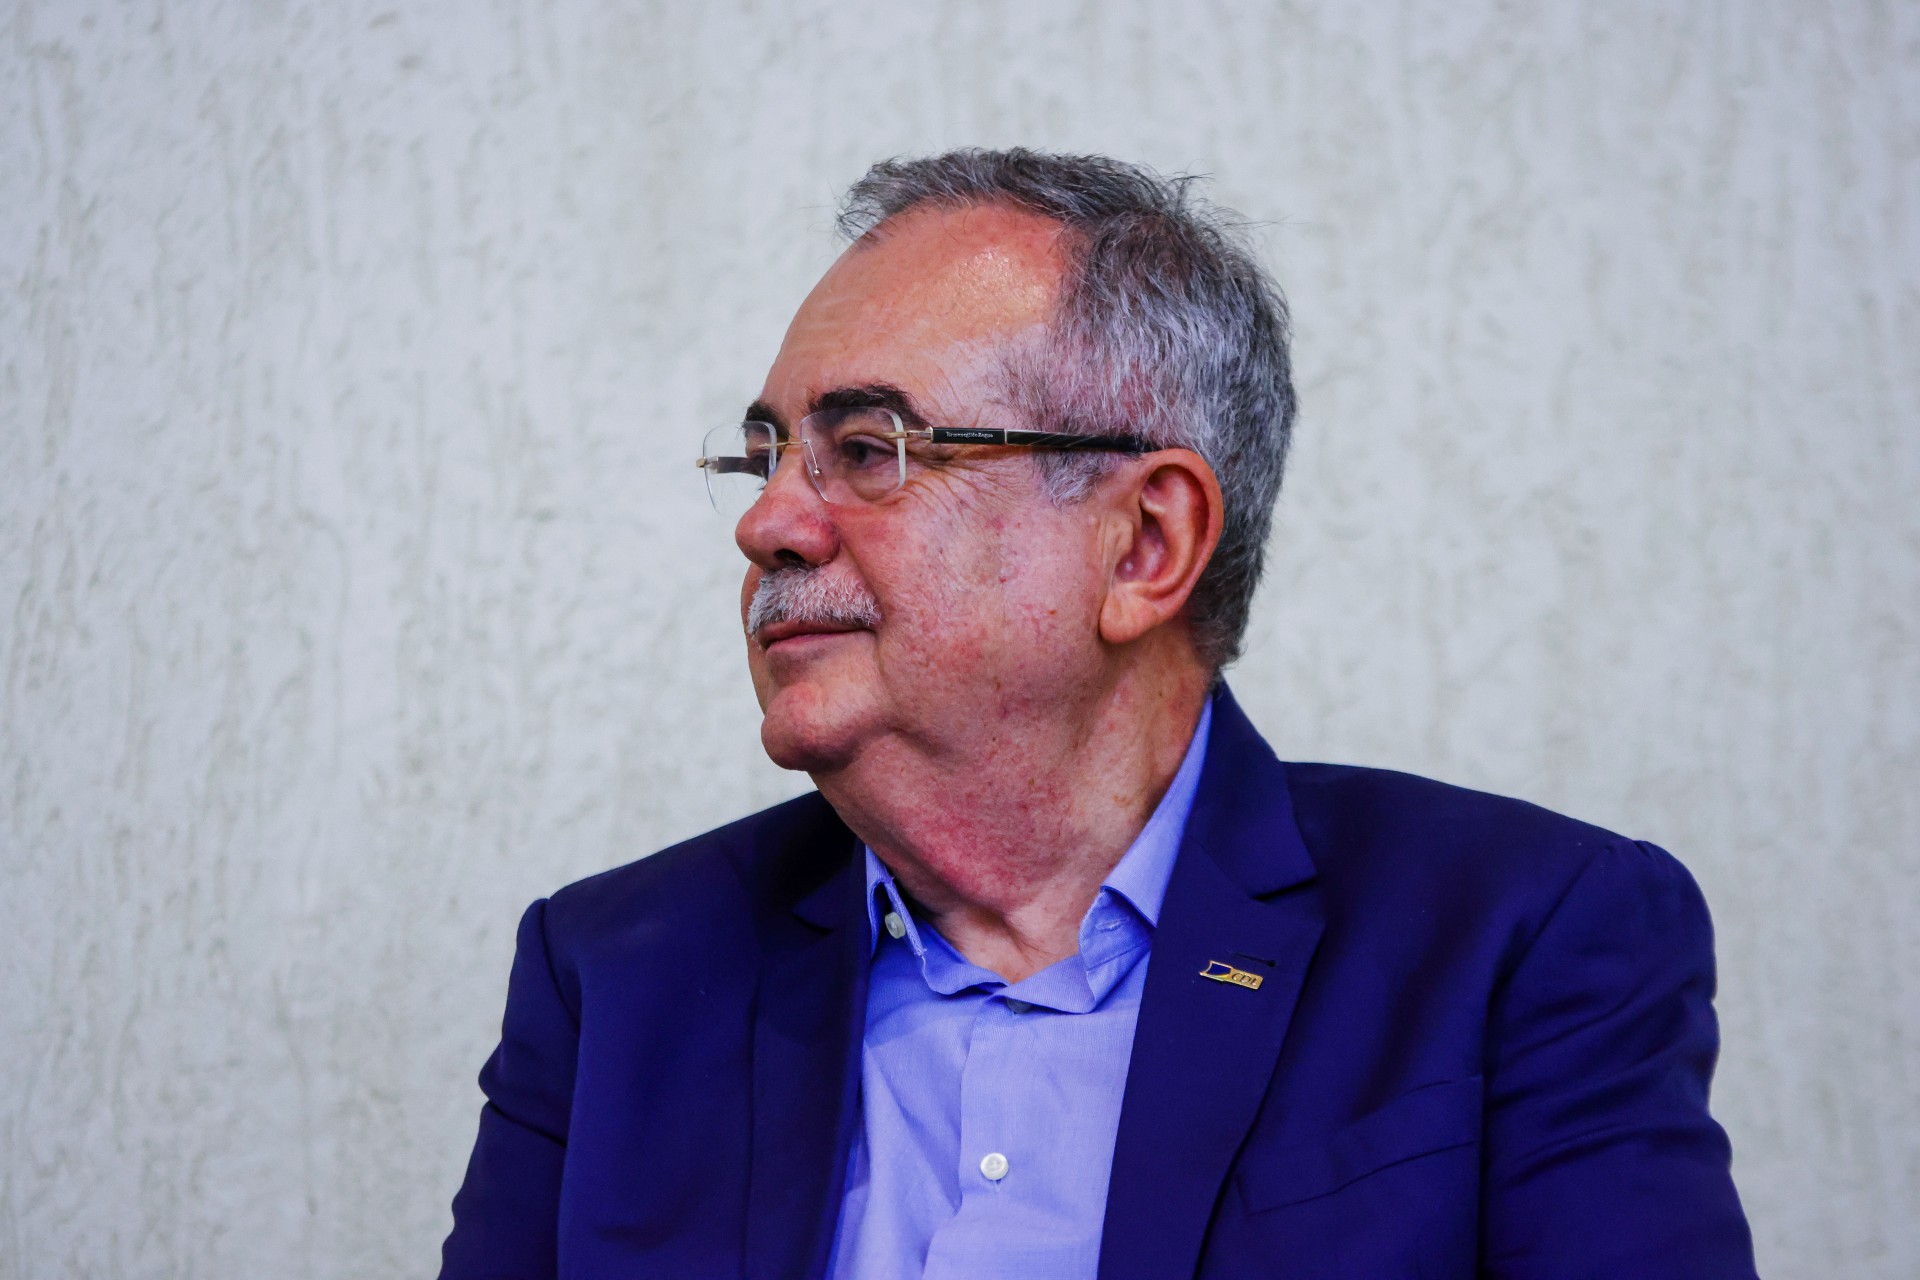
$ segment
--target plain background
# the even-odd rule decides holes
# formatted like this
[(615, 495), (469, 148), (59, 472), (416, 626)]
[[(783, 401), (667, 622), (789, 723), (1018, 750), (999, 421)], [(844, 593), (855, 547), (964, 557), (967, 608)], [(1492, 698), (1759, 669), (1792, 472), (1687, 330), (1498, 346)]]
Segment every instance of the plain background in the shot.
[(0, 1259), (5, 1277), (376, 1277), (431, 1274), (481, 1102), (473, 1078), (496, 1036), (515, 919), (529, 899), (804, 788), (761, 758), (734, 609), (740, 563), (690, 464), (700, 432), (752, 398), (794, 305), (831, 257), (834, 198), (874, 158), (969, 143), (1097, 150), (1195, 174), (1250, 218), (1296, 309), (1303, 421), (1248, 652), (1231, 683), (1283, 755), (1384, 764), (1532, 799), (1672, 848), (1699, 877), (1718, 920), (1724, 1052), (1715, 1095), (1768, 1276), (1920, 1275), (1920, 1057), (1915, 1023), (1920, 865), (1920, 7), (1858, 0), (896, 4), (310, 2), (61, 4), (0, 8)]

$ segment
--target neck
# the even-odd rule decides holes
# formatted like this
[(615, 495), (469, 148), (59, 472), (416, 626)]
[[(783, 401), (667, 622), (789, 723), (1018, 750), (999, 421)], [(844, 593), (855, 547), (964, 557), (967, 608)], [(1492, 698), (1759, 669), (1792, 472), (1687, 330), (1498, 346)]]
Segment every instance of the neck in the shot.
[(1077, 706), (1037, 708), (1026, 720), (961, 730), (931, 743), (924, 735), (888, 735), (843, 770), (813, 776), (824, 797), (886, 865), (941, 933), (967, 960), (1015, 982), (1078, 950), (1079, 923), (1111, 870), (1139, 834), (1178, 771), (1208, 692), (1207, 673), (1160, 671), (1150, 679), (1120, 679)]

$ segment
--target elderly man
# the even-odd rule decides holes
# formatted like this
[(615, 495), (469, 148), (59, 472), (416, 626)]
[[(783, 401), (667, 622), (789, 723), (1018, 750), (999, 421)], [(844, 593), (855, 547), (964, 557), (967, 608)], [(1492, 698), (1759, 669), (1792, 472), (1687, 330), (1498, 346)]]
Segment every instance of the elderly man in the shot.
[(1751, 1246), (1706, 1093), (1716, 1047), (1708, 915), (1686, 872), (1662, 851), (1522, 804), (1387, 772), (1278, 762), (1219, 680), (1241, 643), (1293, 417), (1284, 303), (1222, 216), (1177, 184), (1113, 160), (1011, 150), (879, 164), (851, 191), (842, 223), (854, 242), (803, 303), (746, 422), (710, 435), (701, 462), (717, 501), (738, 500), (748, 658), (770, 757), (812, 777), (819, 791), (562, 891), (524, 917), (500, 1045), (481, 1076), (488, 1102), (445, 1254), (444, 1276), (1227, 1278), (1233, 1277), (1750, 1276)]

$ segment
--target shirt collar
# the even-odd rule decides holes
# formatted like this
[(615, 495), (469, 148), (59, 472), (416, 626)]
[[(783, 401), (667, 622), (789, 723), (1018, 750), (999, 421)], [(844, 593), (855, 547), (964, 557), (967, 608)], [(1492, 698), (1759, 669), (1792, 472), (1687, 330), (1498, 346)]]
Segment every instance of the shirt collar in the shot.
[[(1206, 700), (1179, 769), (1145, 826), (1103, 882), (1103, 890), (1089, 911), (1097, 911), (1108, 893), (1124, 899), (1150, 927), (1155, 927), (1196, 794), (1205, 759), (1212, 718), (1212, 698)], [(901, 899), (889, 870), (863, 841), (866, 887), (865, 893), (871, 946), (877, 947), (881, 935), (882, 897), (900, 914), (907, 931), (905, 938), (918, 954), (924, 950), (912, 918)]]

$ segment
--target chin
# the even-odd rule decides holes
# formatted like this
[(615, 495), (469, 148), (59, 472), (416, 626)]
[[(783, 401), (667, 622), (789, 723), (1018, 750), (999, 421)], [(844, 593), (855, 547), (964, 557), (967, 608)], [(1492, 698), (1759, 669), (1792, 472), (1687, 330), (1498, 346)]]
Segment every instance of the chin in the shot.
[(769, 759), (782, 768), (816, 774), (833, 773), (853, 761), (867, 738), (865, 718), (855, 710), (854, 700), (834, 696), (805, 682), (796, 686), (774, 691), (765, 703), (760, 739)]

